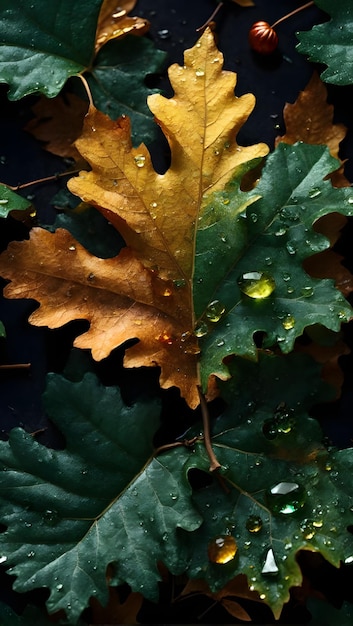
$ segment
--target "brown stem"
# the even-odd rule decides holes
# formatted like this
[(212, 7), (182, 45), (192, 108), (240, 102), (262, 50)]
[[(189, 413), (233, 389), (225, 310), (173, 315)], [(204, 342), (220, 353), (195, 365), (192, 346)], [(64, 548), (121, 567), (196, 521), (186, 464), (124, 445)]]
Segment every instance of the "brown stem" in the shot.
[(314, 5), (314, 1), (313, 0), (299, 7), (282, 17), (276, 21), (271, 25), (271, 28), (273, 28), (287, 19), (298, 13), (303, 10), (310, 7), (310, 6)]
[(224, 2), (219, 2), (218, 6), (215, 9), (211, 15), (204, 24), (196, 29), (196, 32), (199, 32), (205, 30), (206, 26), (207, 27), (217, 14), (224, 4)]
[(161, 453), (170, 449), (172, 449), (176, 447), (191, 447), (196, 441), (200, 439), (200, 437), (196, 436), (189, 440), (185, 440), (162, 445), (156, 449), (155, 448), (154, 455), (155, 456), (156, 456)]
[(47, 182), (51, 182), (63, 177), (68, 176), (79, 173), (80, 169), (72, 170), (67, 172), (63, 172), (59, 173), (46, 177), (25, 183), (14, 186), (6, 185), (8, 184), (3, 183), (6, 187), (15, 192), (22, 189), (38, 184), (46, 183)]
[(217, 459), (214, 453), (211, 442), (210, 427), (210, 421), (208, 409), (204, 394), (202, 392), (200, 386), (196, 386), (198, 390), (202, 415), (204, 435), (204, 443), (206, 450), (208, 456), (210, 461), (210, 471), (213, 472), (221, 467), (221, 465)]
[(90, 88), (88, 83), (86, 79), (82, 74), (78, 74), (78, 76), (81, 80), (85, 89), (89, 102), (90, 107), (93, 107), (94, 105), (92, 97)]
[(18, 364), (1, 364), (0, 366), (0, 370), (29, 370), (31, 366), (31, 363), (20, 363)]

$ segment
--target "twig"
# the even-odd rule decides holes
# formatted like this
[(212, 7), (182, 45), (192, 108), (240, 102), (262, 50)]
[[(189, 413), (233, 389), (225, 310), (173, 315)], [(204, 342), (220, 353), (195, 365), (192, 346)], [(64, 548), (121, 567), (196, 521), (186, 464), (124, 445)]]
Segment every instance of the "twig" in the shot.
[(94, 105), (93, 99), (92, 97), (90, 88), (88, 83), (86, 79), (82, 74), (78, 74), (78, 76), (81, 80), (85, 89), (89, 102), (90, 107), (93, 107)]
[(209, 469), (212, 473), (222, 467), (221, 466), (214, 453), (211, 442), (210, 427), (210, 421), (208, 409), (206, 401), (201, 389), (199, 385), (197, 387), (199, 395), (201, 408), (203, 425), (204, 435), (204, 443), (206, 450), (208, 456), (210, 461), (210, 467)]
[(70, 176), (70, 175), (79, 173), (80, 169), (76, 169), (65, 172), (58, 173), (50, 176), (34, 180), (26, 183), (20, 184), (13, 186), (3, 183), (5, 187), (9, 188), (10, 190), (15, 192), (22, 189), (35, 185), (54, 181), (66, 176)]
[(31, 366), (31, 363), (20, 363), (18, 364), (1, 364), (0, 366), (0, 370), (29, 370)]
[(222, 7), (223, 7), (224, 3), (225, 2), (219, 2), (218, 6), (215, 9), (211, 15), (204, 24), (196, 29), (196, 32), (199, 32), (205, 30), (206, 28), (214, 18)]
[(315, 4), (313, 0), (297, 8), (284, 16), (280, 18), (271, 25), (271, 28), (273, 28), (287, 19), (291, 17), (301, 11)]

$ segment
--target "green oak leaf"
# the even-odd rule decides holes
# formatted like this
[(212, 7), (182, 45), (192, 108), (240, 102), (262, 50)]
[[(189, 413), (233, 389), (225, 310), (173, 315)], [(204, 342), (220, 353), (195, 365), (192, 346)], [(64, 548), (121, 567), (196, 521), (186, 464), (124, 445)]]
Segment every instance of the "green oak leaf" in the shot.
[(29, 209), (31, 206), (31, 202), (19, 195), (14, 192), (5, 185), (0, 183), (0, 218), (6, 218), (12, 210), (23, 211)]
[[(2, 602), (0, 602), (0, 622), (1, 626), (52, 626), (53, 622), (48, 616), (45, 610), (35, 606), (28, 605), (21, 614), (17, 614), (13, 609)], [(65, 620), (60, 620), (55, 622), (59, 626), (64, 626), (70, 624)], [(75, 623), (75, 626), (83, 626), (83, 622), (81, 620)]]
[(327, 69), (321, 75), (323, 81), (334, 84), (341, 85), (353, 84), (353, 74), (352, 70), (353, 60), (353, 32), (352, 28), (353, 18), (353, 3), (349, 0), (340, 0), (337, 2), (334, 0), (315, 0), (316, 5), (331, 16), (331, 20), (327, 22), (314, 26), (311, 31), (296, 33), (300, 42), (297, 46), (298, 51), (304, 54), (308, 55), (310, 61), (318, 62), (327, 65)]
[(31, 93), (40, 92), (49, 97), (53, 97), (57, 95), (68, 78), (85, 70), (90, 65), (94, 52), (95, 37), (97, 22), (102, 0), (88, 0), (83, 3), (81, 0), (51, 0), (49, 4), (46, 0), (19, 0), (15, 3), (11, 0), (0, 0), (0, 81), (9, 84), (8, 96), (12, 100), (19, 99)]
[(92, 374), (87, 374), (81, 382), (72, 383), (57, 375), (50, 376), (45, 398), (45, 404), (49, 415), (65, 436), (66, 446), (64, 450), (52, 450), (36, 442), (31, 435), (18, 428), (11, 431), (8, 442), (0, 442), (0, 519), (7, 528), (0, 536), (0, 560), (8, 565), (10, 574), (17, 577), (13, 589), (23, 592), (40, 587), (49, 587), (50, 593), (46, 606), (50, 613), (63, 609), (73, 625), (93, 595), (103, 604), (107, 601), (106, 568), (111, 563), (114, 569), (113, 584), (127, 583), (150, 599), (157, 599), (160, 576), (156, 564), (161, 559), (172, 572), (179, 573), (186, 568), (187, 552), (176, 541), (177, 530), (193, 531), (202, 521), (192, 502), (190, 486), (182, 469), (189, 452), (184, 448), (178, 457), (169, 452), (153, 457), (152, 436), (158, 424), (158, 405), (156, 401), (141, 402), (130, 407), (124, 406), (117, 388), (103, 388)]
[[(330, 182), (324, 178), (338, 167), (338, 161), (332, 157), (326, 147), (299, 143), (294, 145), (280, 144), (268, 158), (259, 183), (253, 192), (244, 193), (239, 190), (239, 177), (235, 178), (224, 190), (206, 198), (199, 223), (196, 248), (194, 284), (194, 304), (198, 326), (204, 326), (204, 335), (200, 338), (201, 350), (201, 373), (205, 385), (211, 373), (223, 378), (229, 377), (228, 367), (222, 362), (227, 355), (236, 354), (254, 358), (257, 351), (253, 336), (258, 331), (265, 333), (264, 348), (277, 344), (284, 353), (291, 352), (296, 338), (309, 326), (319, 324), (338, 332), (342, 321), (348, 321), (352, 315), (352, 308), (340, 292), (335, 288), (333, 280), (312, 278), (302, 269), (304, 259), (329, 247), (329, 239), (313, 230), (313, 225), (321, 216), (335, 211), (347, 215), (353, 215), (353, 194), (350, 188), (334, 189)], [(245, 277), (260, 277), (259, 285), (263, 283), (271, 288), (256, 299), (244, 292)], [(244, 210), (253, 196), (256, 201)]]
[(156, 49), (151, 41), (145, 38), (128, 36), (123, 39), (109, 42), (99, 52), (91, 71), (88, 75), (88, 81), (96, 107), (114, 120), (121, 115), (127, 115), (131, 120), (131, 133), (133, 144), (138, 146), (142, 136), (145, 143), (154, 139), (156, 128), (153, 118), (147, 104), (147, 96), (153, 93), (157, 93), (157, 90), (148, 88), (145, 83), (146, 75), (158, 72), (163, 65), (166, 55), (163, 51)]
[[(193, 498), (204, 519), (202, 526), (185, 539), (192, 544), (192, 557), (187, 572), (190, 577), (206, 579), (212, 590), (216, 592), (226, 585), (233, 577), (241, 573), (247, 575), (250, 588), (257, 591), (278, 618), (284, 603), (288, 601), (290, 587), (301, 584), (302, 576), (296, 557), (299, 550), (319, 551), (327, 561), (338, 567), (341, 561), (349, 562), (353, 554), (353, 537), (347, 529), (353, 522), (353, 491), (350, 477), (353, 466), (353, 449), (333, 452), (328, 452), (320, 442), (322, 435), (318, 422), (308, 416), (308, 406), (325, 399), (326, 393), (319, 375), (321, 370), (310, 358), (294, 353), (285, 357), (265, 354), (260, 354), (259, 362), (248, 362), (236, 357), (230, 366), (233, 377), (227, 384), (228, 409), (214, 423), (212, 442), (213, 449), (222, 467), (223, 488), (218, 479), (208, 486), (195, 491)], [(237, 551), (233, 559), (226, 563), (216, 563), (209, 559), (208, 550), (214, 546), (214, 538), (230, 536), (236, 541)], [(188, 467), (208, 471), (209, 461), (201, 442), (197, 442)], [(267, 493), (274, 487), (281, 484), (297, 487), (279, 503)]]

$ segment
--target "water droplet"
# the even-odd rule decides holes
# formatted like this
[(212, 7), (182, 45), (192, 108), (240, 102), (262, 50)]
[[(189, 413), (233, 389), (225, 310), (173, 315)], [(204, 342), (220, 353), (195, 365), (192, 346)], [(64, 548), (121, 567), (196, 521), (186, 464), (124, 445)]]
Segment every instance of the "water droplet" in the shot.
[(25, 527), (28, 528), (32, 527), (32, 523), (25, 521)]
[(314, 520), (312, 523), (315, 528), (322, 528), (323, 524), (323, 520)]
[(262, 593), (264, 594), (260, 594), (260, 598), (261, 600), (265, 600), (266, 598), (266, 594)]
[(347, 201), (348, 204), (353, 204), (353, 196), (352, 196), (348, 198)]
[(275, 280), (267, 273), (254, 271), (242, 274), (237, 281), (240, 289), (244, 294), (254, 299), (264, 299), (271, 295), (275, 288)]
[(56, 585), (56, 589), (57, 591), (61, 591), (63, 588), (63, 584), (60, 583)]
[(196, 326), (194, 330), (194, 333), (196, 337), (200, 338), (208, 334), (208, 327), (206, 323), (202, 321), (200, 321)]
[(313, 199), (321, 195), (321, 190), (319, 188), (315, 187), (310, 190), (308, 196), (309, 194), (309, 198)]
[(172, 345), (174, 341), (174, 339), (167, 331), (163, 331), (157, 338), (157, 339), (160, 343), (168, 345)]
[(261, 571), (262, 575), (274, 575), (278, 574), (279, 571), (272, 548), (270, 548), (267, 553), (266, 555), (265, 562)]
[(266, 257), (265, 260), (266, 265), (270, 266), (271, 264), (272, 266), (273, 261), (271, 257)]
[(143, 155), (137, 155), (134, 157), (134, 161), (137, 167), (140, 168), (144, 167), (146, 159), (147, 158)]
[(186, 286), (186, 280), (184, 279), (175, 279), (177, 280), (173, 280), (173, 285), (178, 289), (182, 288)]
[(75, 251), (76, 249), (77, 248), (73, 245), (72, 245), (70, 246), (69, 247), (69, 251)]
[(158, 205), (157, 202), (151, 202), (150, 205), (151, 208), (154, 209), (152, 208), (157, 208)]
[(1, 199), (0, 201), (0, 205), (4, 205), (8, 204), (8, 199)]
[(310, 286), (306, 286), (301, 289), (301, 295), (305, 297), (310, 297), (313, 295), (314, 291), (313, 287)]
[(221, 564), (225, 564), (232, 560), (235, 556), (237, 552), (237, 545), (234, 538), (230, 535), (220, 535), (209, 542), (208, 547), (208, 556), (209, 560), (213, 563)]
[(59, 519), (59, 515), (57, 511), (55, 510), (48, 509), (44, 512), (43, 517), (44, 522), (49, 525), (54, 525), (58, 523)]
[(261, 517), (255, 515), (249, 517), (246, 522), (246, 529), (251, 533), (257, 533), (261, 531), (263, 524)]
[(284, 318), (283, 322), (282, 320), (282, 325), (285, 330), (290, 330), (294, 328), (295, 324), (295, 318), (289, 314)]
[(348, 564), (353, 562), (353, 556), (348, 556), (350, 557), (347, 557), (344, 561), (345, 564)]
[(300, 524), (300, 528), (302, 533), (305, 540), (311, 540), (314, 536), (316, 532), (316, 530), (311, 520), (306, 519)]
[(211, 322), (216, 323), (220, 320), (225, 311), (225, 307), (224, 306), (220, 301), (216, 300), (214, 300), (207, 306), (205, 315), (207, 319)]
[(167, 29), (162, 29), (157, 32), (157, 33), (160, 39), (165, 40), (170, 38), (171, 36), (171, 34), (169, 30)]
[(221, 347), (225, 345), (225, 341), (223, 339), (219, 339), (221, 340), (218, 340), (216, 345), (219, 347)]
[(347, 320), (348, 322), (348, 319), (345, 312), (343, 311), (339, 311), (337, 315), (340, 320)]
[(162, 296), (167, 297), (171, 296), (173, 292), (171, 291), (173, 290), (168, 287), (167, 288), (166, 287), (162, 293)]
[(87, 278), (87, 280), (92, 281), (93, 281), (95, 277), (94, 273), (90, 273)]
[(0, 563), (2, 563), (6, 562), (7, 558), (7, 556), (1, 556), (0, 559)]
[(287, 250), (290, 255), (295, 255), (297, 251), (297, 250), (294, 244), (289, 242), (287, 242), (286, 245)]
[(266, 500), (269, 507), (273, 513), (285, 515), (294, 513), (304, 506), (305, 498), (305, 492), (303, 487), (296, 483), (292, 482), (280, 482), (270, 488), (266, 493)]
[(176, 500), (178, 499), (178, 495), (175, 493), (171, 493), (169, 494), (171, 498), (171, 499), (175, 501)]
[(251, 213), (250, 216), (252, 222), (255, 223), (258, 221), (258, 215), (255, 213)]
[(283, 227), (279, 227), (281, 228), (277, 228), (279, 229), (275, 231), (275, 236), (280, 237), (286, 234), (287, 230), (287, 229)]
[(203, 70), (200, 68), (198, 68), (195, 72), (196, 76), (199, 77), (203, 77), (205, 74), (204, 70)]
[(27, 555), (28, 558), (33, 558), (35, 556), (35, 552), (34, 551), (30, 551)]

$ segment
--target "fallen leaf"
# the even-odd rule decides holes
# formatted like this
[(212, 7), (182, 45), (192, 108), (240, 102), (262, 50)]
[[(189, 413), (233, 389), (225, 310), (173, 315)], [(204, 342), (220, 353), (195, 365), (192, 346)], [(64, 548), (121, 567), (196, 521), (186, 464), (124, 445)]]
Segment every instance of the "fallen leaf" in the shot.
[(101, 9), (98, 22), (96, 37), (95, 52), (97, 53), (102, 46), (112, 39), (118, 39), (128, 34), (132, 34), (141, 36), (147, 32), (149, 28), (149, 23), (146, 19), (138, 17), (129, 17), (128, 14), (135, 6), (137, 0), (120, 0), (118, 3), (117, 0), (104, 0)]
[[(334, 107), (327, 103), (327, 89), (317, 73), (315, 71), (305, 89), (301, 91), (295, 103), (291, 104), (287, 103), (284, 108), (284, 119), (286, 130), (285, 135), (276, 138), (276, 144), (284, 142), (292, 145), (298, 141), (314, 145), (319, 145), (326, 144), (334, 157), (338, 159), (339, 149), (339, 145), (346, 135), (347, 129), (342, 123), (333, 123)], [(334, 186), (339, 187), (351, 185), (344, 175), (342, 164), (338, 171), (331, 175), (331, 179)]]
[(79, 136), (82, 131), (83, 121), (89, 104), (71, 92), (64, 95), (60, 95), (50, 99), (41, 96), (32, 108), (35, 117), (27, 124), (26, 129), (29, 132), (37, 139), (45, 143), (45, 149), (56, 155), (66, 158), (71, 158), (78, 162), (80, 167), (83, 167), (82, 158), (73, 144)]
[(177, 386), (192, 408), (199, 403), (197, 387), (199, 380), (197, 357), (199, 351), (195, 335), (192, 299), (192, 284), (196, 230), (204, 193), (220, 190), (241, 165), (267, 153), (268, 149), (264, 143), (241, 148), (234, 138), (254, 107), (254, 97), (250, 94), (238, 98), (233, 95), (237, 75), (222, 70), (222, 54), (216, 49), (211, 31), (206, 31), (193, 49), (185, 52), (185, 66), (172, 65), (170, 77), (176, 95), (169, 100), (157, 94), (149, 97), (149, 106), (168, 138), (172, 155), (171, 168), (162, 176), (154, 170), (146, 145), (132, 148), (127, 117), (114, 122), (92, 107), (86, 117), (82, 136), (77, 142), (77, 147), (92, 169), (69, 182), (70, 190), (97, 208), (122, 235), (128, 247), (113, 259), (98, 259), (91, 255), (66, 232), (60, 230), (52, 234), (39, 229), (32, 230), (30, 241), (11, 244), (1, 259), (2, 274), (13, 281), (6, 289), (6, 295), (13, 298), (33, 297), (42, 304), (30, 317), (31, 323), (55, 328), (75, 319), (88, 319), (91, 328), (75, 340), (75, 347), (90, 348), (95, 359), (105, 358), (111, 350), (134, 337), (140, 341), (127, 349), (124, 363), (126, 367), (161, 366), (161, 387)]
[(109, 587), (109, 599), (107, 604), (103, 606), (98, 602), (96, 598), (91, 598), (91, 612), (92, 614), (91, 621), (96, 624), (129, 624), (134, 625), (139, 623), (137, 620), (137, 615), (141, 608), (143, 600), (143, 596), (137, 592), (131, 592), (124, 602), (120, 600), (118, 589), (114, 587)]

